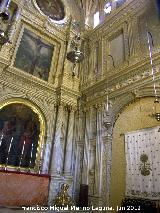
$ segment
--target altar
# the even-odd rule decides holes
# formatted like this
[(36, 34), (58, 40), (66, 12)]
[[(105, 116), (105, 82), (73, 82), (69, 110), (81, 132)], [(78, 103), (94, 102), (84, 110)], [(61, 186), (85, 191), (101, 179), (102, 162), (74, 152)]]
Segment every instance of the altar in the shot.
[(39, 174), (27, 173), (14, 171), (10, 171), (0, 170), (0, 206), (33, 206), (38, 205), (43, 206), (47, 206), (48, 193), (49, 181), (50, 178), (49, 175)]

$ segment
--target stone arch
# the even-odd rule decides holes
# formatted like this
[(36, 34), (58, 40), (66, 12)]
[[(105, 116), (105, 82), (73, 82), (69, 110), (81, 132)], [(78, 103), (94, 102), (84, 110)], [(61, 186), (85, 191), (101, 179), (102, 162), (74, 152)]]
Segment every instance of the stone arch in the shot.
[(128, 97), (124, 96), (119, 105), (119, 108), (118, 106), (114, 108), (114, 117), (115, 119), (112, 134), (112, 151), (111, 158), (112, 156), (111, 165), (111, 171), (110, 194), (110, 205), (114, 207), (118, 205), (120, 206), (121, 204), (121, 200), (124, 198), (125, 194), (125, 161), (124, 138), (124, 134), (127, 132), (153, 126), (159, 125), (158, 121), (152, 117), (150, 115), (153, 105), (154, 101), (154, 97), (147, 97), (147, 94), (143, 93), (144, 91), (145, 90), (141, 91), (139, 96), (134, 100), (133, 96), (128, 95)]
[[(32, 130), (32, 136), (37, 135), (31, 143), (37, 144), (36, 147), (31, 149), (32, 155), (34, 150), (35, 150), (35, 164), (33, 169), (37, 171), (38, 171), (41, 164), (41, 156), (43, 153), (43, 148), (45, 141), (44, 139), (45, 135), (45, 130), (46, 128), (44, 115), (43, 114), (38, 106), (32, 102), (26, 99), (20, 98), (6, 98), (0, 101), (0, 110), (1, 112), (5, 111), (5, 109), (10, 108), (10, 114), (15, 117), (18, 118), (19, 128), (21, 125), (21, 133), (18, 130), (19, 134), (19, 137), (20, 135), (22, 139), (22, 132), (28, 130), (25, 130), (25, 125), (29, 126), (28, 125), (32, 123), (32, 125), (34, 121), (34, 127), (38, 127), (33, 129)], [(16, 144), (21, 142), (18, 140), (21, 138), (15, 136), (15, 140)], [(17, 121), (15, 126), (16, 130), (17, 128), (19, 129), (17, 126)], [(34, 132), (35, 129), (35, 131), (37, 130), (39, 132)], [(12, 112), (11, 109), (15, 109)], [(16, 166), (16, 163), (13, 165)], [(32, 121), (32, 119), (34, 119), (33, 122)], [(23, 139), (25, 141), (24, 136)], [(28, 112), (29, 114), (25, 113)], [(29, 132), (26, 133), (29, 134)], [(31, 144), (29, 145), (34, 145), (32, 144)], [(29, 143), (29, 138), (28, 141)]]

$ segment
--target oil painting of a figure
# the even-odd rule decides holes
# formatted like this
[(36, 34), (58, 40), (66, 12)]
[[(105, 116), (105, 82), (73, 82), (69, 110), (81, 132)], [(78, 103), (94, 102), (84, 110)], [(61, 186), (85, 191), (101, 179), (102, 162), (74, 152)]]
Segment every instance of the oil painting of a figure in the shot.
[(2, 108), (0, 112), (0, 164), (6, 164), (12, 166), (33, 167), (35, 166), (36, 154), (37, 150), (40, 131), (40, 123), (38, 117), (38, 115), (34, 112), (33, 112), (31, 108), (23, 104), (19, 104), (18, 102), (17, 104), (13, 103), (15, 104), (10, 104)]
[(54, 46), (45, 42), (45, 41), (36, 35), (32, 32), (24, 28), (24, 32), (17, 52), (16, 57), (14, 64), (15, 67), (33, 75), (37, 77), (46, 81), (48, 80), (51, 64), (53, 54)]

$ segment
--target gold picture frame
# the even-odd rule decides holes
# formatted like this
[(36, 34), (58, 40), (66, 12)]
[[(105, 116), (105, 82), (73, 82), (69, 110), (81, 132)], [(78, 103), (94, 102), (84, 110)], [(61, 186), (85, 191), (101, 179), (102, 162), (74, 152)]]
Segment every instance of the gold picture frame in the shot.
[[(43, 148), (45, 143), (44, 139), (45, 133), (45, 119), (42, 112), (41, 111), (38, 106), (28, 100), (20, 98), (10, 98), (12, 99), (8, 99), (0, 103), (0, 118), (2, 122), (2, 115), (5, 116), (1, 113), (6, 109), (9, 108), (14, 109), (12, 108), (17, 107), (16, 111), (20, 105), (22, 110), (24, 109), (29, 111), (30, 113), (33, 112), (33, 115), (37, 116), (38, 121), (36, 122), (39, 122), (39, 131), (38, 129), (39, 134), (37, 138), (37, 144), (35, 158), (34, 167), (29, 168), (31, 167), (30, 166), (26, 167), (20, 167), (17, 165), (7, 165), (7, 168), (13, 169), (15, 170), (19, 168), (20, 169), (24, 171), (28, 170), (35, 172), (39, 172), (40, 170), (43, 152)], [(23, 117), (25, 116), (21, 116), (20, 111), (15, 112), (17, 113), (16, 115), (14, 110), (13, 115), (16, 116), (18, 115), (21, 119), (23, 122)], [(3, 168), (5, 165), (1, 163), (0, 166)], [(7, 118), (11, 115), (12, 115), (12, 113), (11, 111)], [(27, 115), (26, 116), (27, 118)]]

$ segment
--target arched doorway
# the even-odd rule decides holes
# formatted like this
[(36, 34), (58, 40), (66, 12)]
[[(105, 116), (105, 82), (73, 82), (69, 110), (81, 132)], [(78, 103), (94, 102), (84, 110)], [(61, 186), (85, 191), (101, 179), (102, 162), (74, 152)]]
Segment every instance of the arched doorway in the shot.
[(134, 102), (125, 107), (119, 115), (115, 123), (113, 130), (112, 154), (111, 171), (111, 175), (110, 196), (110, 205), (116, 208), (116, 206), (120, 206), (121, 202), (125, 195), (125, 155), (124, 138), (124, 134), (128, 132), (155, 126), (160, 125), (160, 124), (156, 119), (151, 116), (153, 109), (154, 98), (148, 97), (144, 98), (142, 98), (138, 99)]

